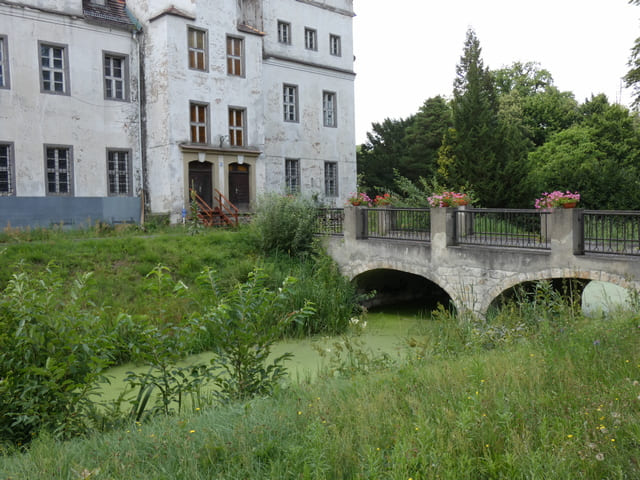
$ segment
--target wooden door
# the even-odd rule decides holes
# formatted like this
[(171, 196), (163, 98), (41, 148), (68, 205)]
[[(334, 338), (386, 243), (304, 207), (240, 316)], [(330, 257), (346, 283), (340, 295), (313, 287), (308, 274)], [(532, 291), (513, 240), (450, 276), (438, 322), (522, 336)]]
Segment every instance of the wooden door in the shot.
[(206, 162), (202, 163), (195, 161), (189, 163), (189, 188), (195, 190), (198, 195), (210, 206), (212, 206), (213, 200), (212, 169), (211, 163)]
[(234, 163), (229, 165), (229, 200), (240, 209), (249, 209), (250, 200), (249, 165)]

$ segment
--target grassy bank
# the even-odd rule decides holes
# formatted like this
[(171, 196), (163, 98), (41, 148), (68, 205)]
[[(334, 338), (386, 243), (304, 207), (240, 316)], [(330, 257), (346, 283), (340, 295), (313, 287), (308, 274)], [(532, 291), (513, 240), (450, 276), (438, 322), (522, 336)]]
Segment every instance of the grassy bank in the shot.
[[(370, 374), (320, 380), (310, 385), (292, 385), (282, 389), (273, 397), (130, 426), (118, 431), (63, 443), (45, 437), (35, 441), (29, 453), (0, 458), (0, 478), (13, 480), (30, 478), (155, 479), (266, 478), (363, 479), (378, 478), (401, 479), (546, 479), (550, 478), (631, 479), (640, 477), (640, 319), (635, 315), (620, 315), (614, 320), (576, 320), (566, 329), (545, 329), (497, 349), (461, 348), (456, 354), (433, 349), (407, 348), (407, 360)], [(460, 327), (435, 320), (425, 327), (435, 336), (431, 345), (450, 344)]]

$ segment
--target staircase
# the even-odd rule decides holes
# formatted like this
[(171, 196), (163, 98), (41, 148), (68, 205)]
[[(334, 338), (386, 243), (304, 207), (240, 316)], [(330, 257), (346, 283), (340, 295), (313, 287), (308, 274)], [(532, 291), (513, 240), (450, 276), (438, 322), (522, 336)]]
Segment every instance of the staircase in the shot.
[(237, 227), (239, 223), (239, 209), (233, 204), (219, 191), (215, 188), (215, 194), (213, 198), (213, 206), (208, 205), (192, 188), (190, 192), (192, 202), (195, 202), (198, 218), (203, 225), (210, 227)]

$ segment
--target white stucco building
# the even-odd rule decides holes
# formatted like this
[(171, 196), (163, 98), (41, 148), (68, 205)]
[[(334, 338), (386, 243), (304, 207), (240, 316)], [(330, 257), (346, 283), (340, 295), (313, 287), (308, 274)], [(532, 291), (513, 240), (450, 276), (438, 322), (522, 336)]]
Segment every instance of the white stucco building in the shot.
[[(219, 192), (241, 208), (249, 209), (265, 192), (296, 192), (317, 197), (329, 204), (341, 206), (356, 186), (352, 20), (352, 0), (126, 0), (81, 0), (0, 0), (0, 226), (13, 218), (8, 210), (36, 202), (38, 209), (64, 199), (102, 199), (110, 205), (124, 198), (146, 204), (147, 212), (168, 214), (177, 222), (189, 201), (189, 188), (193, 186), (208, 203)], [(85, 200), (61, 204), (62, 209), (88, 204)]]

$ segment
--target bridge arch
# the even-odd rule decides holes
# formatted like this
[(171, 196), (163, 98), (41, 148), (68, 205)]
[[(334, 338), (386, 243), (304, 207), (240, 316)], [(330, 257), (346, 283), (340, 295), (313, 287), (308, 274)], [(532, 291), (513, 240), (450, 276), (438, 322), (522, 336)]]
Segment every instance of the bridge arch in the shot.
[(577, 269), (568, 268), (562, 269), (553, 268), (539, 271), (513, 275), (504, 279), (500, 283), (489, 290), (484, 300), (480, 302), (478, 310), (480, 314), (486, 314), (495, 301), (506, 292), (520, 285), (533, 282), (547, 280), (564, 279), (568, 280), (573, 279), (586, 281), (585, 285), (591, 281), (598, 281), (607, 282), (618, 286), (627, 289), (637, 288), (636, 283), (621, 275), (610, 274), (600, 271), (588, 271)]
[[(380, 286), (380, 279), (377, 275), (386, 275), (385, 282), (398, 282), (397, 288), (402, 288), (403, 275), (409, 282), (413, 276), (418, 282), (423, 281), (421, 287), (428, 289), (421, 292), (409, 292), (408, 300), (412, 293), (422, 293), (422, 299), (430, 298), (434, 303), (438, 302), (448, 306), (453, 306), (457, 311), (462, 307), (458, 302), (454, 292), (453, 286), (434, 272), (409, 263), (400, 264), (395, 262), (374, 261), (352, 265), (348, 272), (344, 272), (349, 279), (365, 291), (376, 290), (376, 283)], [(379, 304), (384, 304), (388, 298), (382, 298)], [(397, 297), (398, 301), (402, 299), (402, 295)]]

